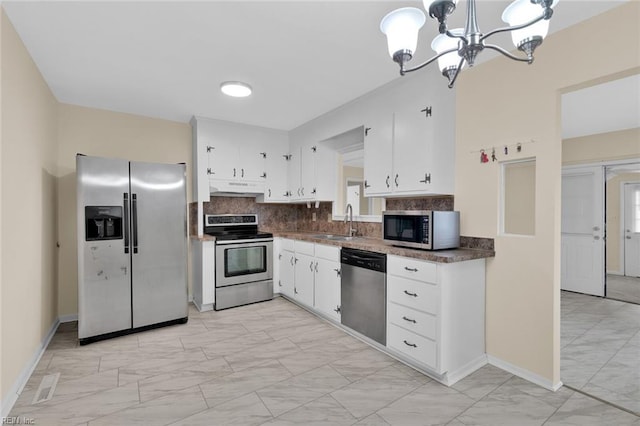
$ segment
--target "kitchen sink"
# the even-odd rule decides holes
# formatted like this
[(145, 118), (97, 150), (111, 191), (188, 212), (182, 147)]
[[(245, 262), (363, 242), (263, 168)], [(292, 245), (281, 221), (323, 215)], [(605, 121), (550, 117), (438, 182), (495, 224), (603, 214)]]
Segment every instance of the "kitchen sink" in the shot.
[(349, 241), (354, 240), (359, 238), (360, 237), (355, 237), (342, 235), (320, 234), (316, 235), (311, 236), (314, 238), (330, 240), (337, 241)]

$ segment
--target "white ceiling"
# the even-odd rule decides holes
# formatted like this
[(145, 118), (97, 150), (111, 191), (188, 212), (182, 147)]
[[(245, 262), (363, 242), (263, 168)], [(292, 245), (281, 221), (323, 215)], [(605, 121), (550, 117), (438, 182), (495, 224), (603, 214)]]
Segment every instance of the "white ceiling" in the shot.
[(640, 127), (640, 75), (635, 75), (562, 95), (562, 139), (578, 137)]
[[(397, 67), (387, 55), (385, 38), (378, 28), (380, 20), (387, 12), (402, 6), (422, 7), (420, 1), (309, 1), (235, 1), (168, 2), (30, 1), (3, 1), (2, 5), (51, 89), (60, 102), (185, 122), (195, 115), (287, 130), (294, 128), (398, 77)], [(621, 4), (626, 0), (561, 0), (551, 22), (551, 33)], [(479, 25), (486, 31), (502, 25), (500, 14), (509, 1), (497, 0), (479, 0), (478, 5)], [(254, 93), (250, 98), (234, 99), (222, 96), (218, 86), (224, 80), (241, 80), (253, 85)], [(436, 34), (436, 23), (429, 19), (422, 31), (414, 63), (431, 57), (430, 41)], [(462, 26), (467, 1), (461, 0), (455, 13), (450, 19), (451, 27)], [(494, 39), (507, 48), (511, 46), (508, 35), (500, 34)], [(491, 52), (484, 52), (481, 59), (491, 58)], [(545, 55), (543, 45), (536, 54)]]

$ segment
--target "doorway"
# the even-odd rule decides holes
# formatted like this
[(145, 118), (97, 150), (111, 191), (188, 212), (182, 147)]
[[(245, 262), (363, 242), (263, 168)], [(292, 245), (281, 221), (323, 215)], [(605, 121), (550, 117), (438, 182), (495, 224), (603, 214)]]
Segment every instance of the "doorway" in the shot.
[(640, 304), (640, 163), (606, 167), (606, 194), (607, 198), (606, 207), (607, 238), (606, 249), (606, 297), (632, 303)]

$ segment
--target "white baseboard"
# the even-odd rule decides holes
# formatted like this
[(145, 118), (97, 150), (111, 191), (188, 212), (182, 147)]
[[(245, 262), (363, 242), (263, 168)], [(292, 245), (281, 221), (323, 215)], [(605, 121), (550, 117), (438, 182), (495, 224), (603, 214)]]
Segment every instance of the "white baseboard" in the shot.
[(191, 301), (195, 306), (199, 312), (212, 311), (214, 306), (212, 305), (214, 304), (201, 304), (196, 301), (195, 299)]
[(451, 386), (460, 380), (487, 364), (487, 354), (482, 354), (457, 370), (446, 374), (446, 385)]
[(553, 383), (553, 382), (537, 374), (530, 371), (514, 365), (508, 362), (491, 355), (487, 355), (488, 363), (531, 382), (544, 388), (555, 392), (563, 386), (562, 382)]
[(28, 361), (6, 396), (3, 398), (0, 409), (0, 417), (5, 418), (9, 415), (10, 412), (41, 358), (54, 335), (61, 321), (59, 318), (54, 321), (45, 337), (42, 340), (39, 347), (35, 352), (31, 359)]
[(78, 314), (73, 314), (69, 315), (59, 316), (59, 323), (66, 323), (71, 322), (78, 321)]
[(624, 276), (624, 273), (622, 271), (616, 270), (607, 270), (605, 274), (612, 275)]

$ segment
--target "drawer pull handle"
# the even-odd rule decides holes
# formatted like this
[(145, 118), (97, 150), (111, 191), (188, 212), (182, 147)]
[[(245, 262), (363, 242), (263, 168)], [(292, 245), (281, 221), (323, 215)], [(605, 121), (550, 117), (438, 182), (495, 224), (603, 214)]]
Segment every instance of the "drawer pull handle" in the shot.
[(404, 339), (404, 343), (408, 346), (415, 348), (417, 348), (417, 345), (412, 343), (410, 343), (405, 340)]
[(403, 316), (402, 319), (408, 322), (410, 322), (415, 324), (418, 322), (414, 319), (412, 319), (405, 317), (407, 316)]
[(412, 293), (406, 290), (404, 290), (404, 293), (410, 296), (414, 297), (418, 297), (417, 293)]
[(411, 272), (418, 272), (418, 269), (417, 268), (413, 268), (405, 267), (404, 269)]

